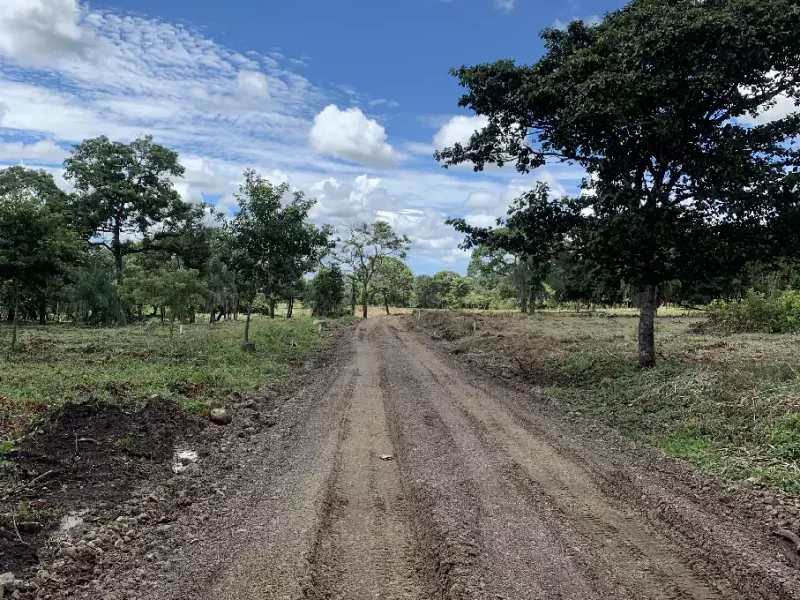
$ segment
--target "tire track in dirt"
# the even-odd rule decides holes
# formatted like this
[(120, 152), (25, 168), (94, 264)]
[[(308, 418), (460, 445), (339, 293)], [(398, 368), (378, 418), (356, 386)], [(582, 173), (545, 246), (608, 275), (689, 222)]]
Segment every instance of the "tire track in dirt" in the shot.
[[(468, 372), (459, 364), (453, 364), (417, 341), (417, 337), (391, 326), (392, 332), (399, 341), (411, 344), (411, 352), (421, 357), (426, 367), (432, 367), (432, 376), (464, 393), (475, 402), (481, 402), (483, 413), (497, 427), (500, 420), (507, 424), (502, 435), (498, 435), (464, 407), (461, 408), (492, 443), (497, 446), (510, 429), (523, 428), (523, 435), (544, 444), (550, 454), (580, 470), (581, 478), (606, 498), (607, 502), (646, 531), (653, 532), (653, 540), (670, 542), (682, 564), (696, 572), (700, 578), (726, 598), (771, 599), (789, 600), (800, 597), (800, 578), (796, 569), (798, 557), (786, 554), (770, 533), (758, 524), (742, 518), (713, 496), (700, 495), (686, 484), (686, 479), (694, 479), (691, 468), (667, 460), (646, 448), (633, 449), (622, 439), (615, 440), (586, 438), (539, 399), (498, 386), (496, 381)], [(548, 497), (528, 472), (516, 463), (517, 483), (538, 501), (546, 501)], [(523, 454), (530, 461), (528, 448)]]
[[(336, 451), (341, 443), (355, 383), (355, 366), (348, 364), (343, 366), (325, 393), (319, 397), (307, 420), (294, 435), (296, 441), (281, 458), (275, 457), (274, 463), (281, 471), (271, 474), (268, 469), (253, 474), (253, 480), (234, 505), (235, 514), (230, 517), (235, 525), (229, 531), (230, 538), (217, 550), (217, 561), (221, 565), (210, 579), (207, 575), (197, 580), (204, 584), (196, 590), (196, 595), (181, 595), (180, 598), (201, 598), (205, 600), (262, 600), (266, 598), (302, 598), (313, 588), (313, 559), (325, 506), (325, 497), (335, 470)], [(202, 570), (203, 564), (194, 565)]]
[[(514, 572), (512, 598), (531, 588), (531, 575), (519, 576), (531, 565), (512, 549), (527, 546), (528, 557), (549, 540), (560, 539), (561, 560), (553, 562), (560, 549), (552, 547), (548, 559), (539, 562), (537, 570), (549, 571), (550, 580), (539, 581), (539, 593), (525, 597), (552, 597), (579, 598), (595, 596), (579, 589), (573, 572), (582, 569), (583, 580), (591, 581), (590, 588), (610, 597), (676, 599), (753, 598), (742, 594), (720, 573), (706, 565), (699, 570), (682, 556), (683, 550), (643, 523), (641, 518), (608, 499), (578, 464), (562, 456), (545, 441), (531, 434), (504, 407), (502, 403), (468, 384), (427, 349), (407, 334), (394, 332), (400, 346), (391, 351), (392, 356), (404, 356), (414, 379), (434, 381), (440, 389), (428, 394), (467, 458), (466, 462), (484, 488), (484, 530), (496, 532), (493, 540), (484, 531), (485, 553), (495, 570), (499, 567), (507, 573)], [(506, 489), (496, 472), (488, 477), (486, 463), (494, 462), (496, 468), (504, 462), (505, 483), (511, 482), (537, 514), (528, 516), (519, 507), (519, 499)], [(519, 526), (515, 541), (496, 533), (511, 517)], [(571, 540), (589, 560), (565, 556)], [(499, 557), (507, 562), (491, 560), (494, 542), (502, 550)], [(498, 509), (501, 516), (493, 524), (492, 519)], [(564, 588), (562, 580), (569, 580), (572, 584)], [(615, 580), (619, 582), (619, 589), (613, 590)]]
[(307, 593), (310, 599), (363, 600), (378, 598), (388, 600), (429, 599), (416, 569), (413, 538), (399, 470), (387, 429), (387, 418), (379, 380), (376, 350), (373, 342), (375, 322), (361, 324), (355, 359), (355, 383), (328, 493), (327, 505), (313, 558), (313, 588)]

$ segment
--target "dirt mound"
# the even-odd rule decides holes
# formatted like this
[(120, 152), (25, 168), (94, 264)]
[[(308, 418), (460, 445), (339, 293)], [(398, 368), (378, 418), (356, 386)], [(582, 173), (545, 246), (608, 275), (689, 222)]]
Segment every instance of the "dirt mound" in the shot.
[(15, 472), (16, 486), (0, 499), (0, 561), (4, 571), (24, 569), (37, 561), (36, 550), (64, 515), (90, 507), (101, 509), (125, 500), (135, 485), (159, 472), (168, 472), (164, 467), (171, 459), (176, 443), (199, 433), (203, 426), (202, 422), (182, 411), (169, 400), (153, 397), (139, 410), (130, 410), (110, 403), (91, 403), (69, 404), (37, 427), (6, 462)]

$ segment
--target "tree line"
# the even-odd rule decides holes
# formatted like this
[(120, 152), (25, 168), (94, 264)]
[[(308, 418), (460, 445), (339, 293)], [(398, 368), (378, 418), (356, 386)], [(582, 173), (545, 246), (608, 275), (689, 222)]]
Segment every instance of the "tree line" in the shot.
[[(69, 191), (60, 188), (49, 172), (17, 166), (0, 170), (0, 311), (12, 325), (11, 349), (16, 346), (19, 321), (67, 320), (92, 325), (126, 324), (154, 317), (173, 324), (180, 320), (194, 321), (198, 312), (206, 313), (211, 323), (245, 314), (244, 347), (252, 348), (249, 336), (250, 315), (256, 310), (274, 317), (277, 304), (284, 303), (290, 318), (296, 300), (307, 297), (324, 314), (338, 310), (345, 290), (339, 262), (346, 266), (351, 281), (353, 312), (356, 298), (366, 306), (376, 292), (388, 303), (394, 302), (392, 272), (388, 267), (375, 274), (385, 258), (404, 257), (410, 245), (407, 237), (397, 235), (386, 222), (354, 225), (342, 241), (330, 225), (313, 225), (308, 216), (316, 201), (284, 184), (274, 185), (252, 170), (246, 171), (236, 197), (238, 209), (231, 219), (215, 213), (213, 206), (183, 201), (173, 183), (185, 173), (177, 153), (145, 137), (126, 144), (99, 137), (77, 144), (64, 164), (64, 176), (73, 188)], [(313, 297), (305, 276), (316, 270), (318, 283), (333, 281), (323, 300)]]

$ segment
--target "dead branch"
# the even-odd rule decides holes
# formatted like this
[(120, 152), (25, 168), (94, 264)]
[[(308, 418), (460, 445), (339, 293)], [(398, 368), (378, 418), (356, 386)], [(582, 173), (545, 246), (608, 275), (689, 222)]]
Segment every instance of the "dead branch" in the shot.
[(773, 531), (775, 535), (783, 538), (791, 542), (795, 545), (795, 551), (800, 554), (800, 537), (788, 530), (779, 528)]
[(24, 488), (30, 488), (40, 481), (52, 474), (55, 471), (52, 469), (36, 477), (25, 485)]

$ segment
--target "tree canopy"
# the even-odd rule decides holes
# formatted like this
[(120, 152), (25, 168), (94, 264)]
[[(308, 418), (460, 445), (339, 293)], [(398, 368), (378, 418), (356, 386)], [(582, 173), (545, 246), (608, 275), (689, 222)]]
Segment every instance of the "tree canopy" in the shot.
[(379, 220), (372, 223), (351, 224), (348, 236), (339, 247), (337, 254), (338, 260), (349, 267), (351, 274), (360, 286), (362, 302), (362, 318), (367, 318), (368, 301), (374, 276), (386, 258), (393, 257), (404, 259), (411, 244), (409, 238), (404, 235), (398, 235), (388, 222)]
[(798, 136), (800, 132), (800, 114), (796, 112), (768, 121), (763, 114), (780, 99), (797, 97), (800, 70), (800, 8), (793, 0), (704, 0), (633, 0), (624, 8), (607, 14), (597, 26), (575, 21), (564, 30), (544, 29), (545, 55), (533, 65), (518, 65), (509, 59), (453, 71), (467, 91), (458, 103), (486, 117), (489, 125), (474, 134), (467, 145), (457, 144), (436, 154), (446, 166), (469, 162), (479, 171), (487, 165), (512, 163), (523, 174), (552, 161), (574, 162), (588, 171), (584, 193), (563, 202), (528, 193), (512, 207), (510, 217), (528, 255), (541, 256), (557, 241), (569, 240), (574, 259), (596, 265), (606, 276), (632, 285), (640, 310), (639, 360), (642, 367), (655, 365), (653, 322), (660, 287), (673, 279), (692, 285), (719, 276), (732, 276), (752, 259), (797, 254), (796, 220), (800, 187)]
[(103, 136), (76, 144), (71, 156), (65, 160), (65, 177), (70, 180), (78, 191), (80, 208), (88, 229), (92, 232), (92, 243), (107, 246), (114, 256), (118, 283), (123, 279), (123, 256), (143, 247), (135, 245), (131, 238), (137, 236), (147, 239), (154, 234), (153, 228), (186, 209), (173, 185), (173, 179), (183, 175), (185, 169), (178, 163), (178, 153), (152, 142), (152, 137), (148, 136), (129, 143), (115, 142)]

